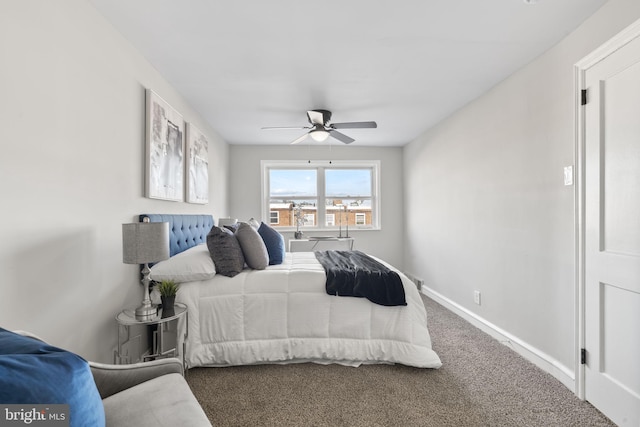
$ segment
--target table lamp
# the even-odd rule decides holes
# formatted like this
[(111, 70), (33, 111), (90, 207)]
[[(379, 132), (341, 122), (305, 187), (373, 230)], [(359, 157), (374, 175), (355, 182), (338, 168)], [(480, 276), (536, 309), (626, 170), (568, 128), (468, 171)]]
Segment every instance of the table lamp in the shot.
[(122, 224), (123, 244), (123, 262), (129, 264), (143, 264), (142, 272), (143, 298), (142, 304), (135, 311), (136, 320), (149, 320), (157, 314), (157, 308), (151, 304), (149, 293), (150, 277), (149, 279), (150, 270), (148, 264), (168, 259), (170, 255), (169, 244), (169, 222), (149, 222), (149, 218), (145, 218), (143, 222), (126, 224)]

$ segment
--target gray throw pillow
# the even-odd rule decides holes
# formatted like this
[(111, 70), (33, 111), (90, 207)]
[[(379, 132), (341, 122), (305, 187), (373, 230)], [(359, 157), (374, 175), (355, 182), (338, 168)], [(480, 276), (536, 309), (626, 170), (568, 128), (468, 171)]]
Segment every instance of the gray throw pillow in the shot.
[(241, 246), (245, 261), (250, 268), (261, 270), (266, 268), (269, 263), (269, 257), (267, 249), (263, 240), (259, 233), (249, 224), (242, 222), (239, 225), (235, 235)]
[(245, 262), (244, 256), (238, 240), (234, 234), (228, 229), (213, 226), (207, 237), (207, 245), (217, 273), (230, 277), (235, 276), (243, 270)]

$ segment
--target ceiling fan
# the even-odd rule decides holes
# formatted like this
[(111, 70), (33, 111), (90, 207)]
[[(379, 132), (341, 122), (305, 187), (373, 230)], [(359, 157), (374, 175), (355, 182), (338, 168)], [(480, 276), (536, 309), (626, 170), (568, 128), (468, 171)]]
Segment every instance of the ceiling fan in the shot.
[(327, 110), (318, 109), (307, 111), (308, 120), (311, 126), (297, 127), (264, 127), (261, 129), (271, 130), (294, 129), (308, 129), (310, 131), (295, 140), (290, 144), (298, 144), (310, 136), (316, 141), (320, 142), (324, 141), (330, 136), (346, 144), (353, 143), (354, 139), (342, 133), (337, 131), (337, 129), (350, 129), (377, 128), (377, 124), (373, 121), (357, 122), (329, 123), (331, 118), (332, 113)]

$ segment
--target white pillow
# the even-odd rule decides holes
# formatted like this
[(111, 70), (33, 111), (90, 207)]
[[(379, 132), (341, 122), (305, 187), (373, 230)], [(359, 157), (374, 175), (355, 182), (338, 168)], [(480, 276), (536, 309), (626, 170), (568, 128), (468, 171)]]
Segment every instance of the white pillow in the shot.
[(203, 243), (187, 250), (168, 259), (160, 262), (154, 265), (150, 268), (150, 278), (155, 281), (172, 280), (179, 283), (194, 281), (207, 280), (213, 278), (216, 273), (215, 266), (209, 252), (207, 245)]
[(250, 225), (256, 230), (260, 227), (261, 223), (257, 220), (252, 217), (246, 222)]

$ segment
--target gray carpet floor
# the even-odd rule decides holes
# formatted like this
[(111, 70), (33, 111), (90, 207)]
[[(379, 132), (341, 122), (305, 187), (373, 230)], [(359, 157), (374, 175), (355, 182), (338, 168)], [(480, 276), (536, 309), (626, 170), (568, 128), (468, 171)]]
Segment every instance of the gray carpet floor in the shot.
[(354, 368), (335, 365), (298, 364), (294, 365), (267, 365), (224, 368), (195, 368), (189, 372), (188, 383), (214, 426), (474, 426), (614, 426), (611, 422), (587, 402), (581, 401), (560, 382), (491, 337), (433, 301), (423, 296), (428, 315), (428, 324), (434, 348), (443, 362), (443, 367), (437, 370), (415, 368), (399, 365), (370, 365)]

